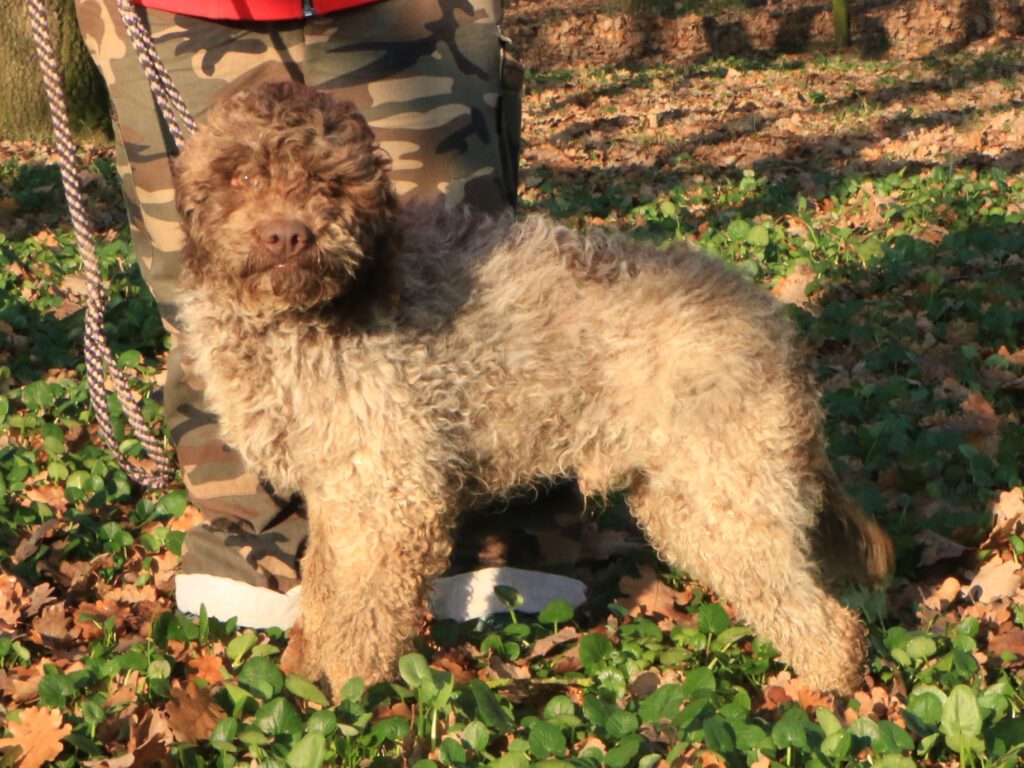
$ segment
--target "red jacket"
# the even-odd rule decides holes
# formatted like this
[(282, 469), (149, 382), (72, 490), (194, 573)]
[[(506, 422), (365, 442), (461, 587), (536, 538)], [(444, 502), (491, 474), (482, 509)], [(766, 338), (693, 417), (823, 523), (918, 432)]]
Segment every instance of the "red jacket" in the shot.
[(266, 21), (293, 20), (314, 15), (321, 15), (370, 3), (377, 0), (132, 0), (134, 4), (157, 10), (209, 19), (224, 20), (243, 20)]

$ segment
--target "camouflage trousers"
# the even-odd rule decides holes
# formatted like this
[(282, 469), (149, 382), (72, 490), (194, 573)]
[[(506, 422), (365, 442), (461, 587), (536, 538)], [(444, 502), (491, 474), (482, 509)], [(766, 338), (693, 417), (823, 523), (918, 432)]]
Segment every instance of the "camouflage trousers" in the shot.
[[(504, 51), (500, 34), (501, 0), (383, 0), (354, 9), (302, 20), (281, 22), (219, 22), (139, 8), (164, 63), (194, 117), (200, 122), (218, 95), (258, 81), (297, 80), (353, 101), (367, 118), (383, 148), (391, 155), (395, 187), (403, 198), (443, 196), (453, 204), (464, 201), (490, 212), (514, 204), (519, 137), (521, 68)], [(297, 582), (297, 560), (306, 532), (300, 500), (279, 498), (244, 467), (236, 453), (220, 440), (216, 418), (207, 411), (200, 384), (191, 377), (173, 341), (176, 334), (176, 296), (183, 236), (174, 207), (171, 164), (173, 146), (112, 0), (75, 0), (84, 38), (108, 85), (115, 110), (117, 158), (127, 204), (134, 248), (143, 276), (154, 295), (172, 339), (164, 397), (167, 418), (190, 496), (209, 521), (186, 535), (182, 572), (224, 577), (285, 592)]]

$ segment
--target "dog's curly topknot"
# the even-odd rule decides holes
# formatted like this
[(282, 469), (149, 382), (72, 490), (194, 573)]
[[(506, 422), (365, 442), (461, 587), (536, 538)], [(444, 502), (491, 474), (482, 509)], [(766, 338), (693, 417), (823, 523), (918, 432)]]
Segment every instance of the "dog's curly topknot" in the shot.
[[(664, 251), (619, 236), (576, 233), (543, 217), (492, 219), (441, 207), (395, 209), (384, 160), (354, 109), (298, 86), (273, 85), (236, 94), (216, 109), (180, 161), (179, 195), (188, 237), (188, 261), (182, 309), (186, 345), (228, 442), (279, 491), (300, 490), (307, 499), (311, 532), (303, 567), (302, 611), (307, 671), (337, 687), (356, 674), (370, 681), (387, 677), (415, 634), (430, 580), (446, 568), (456, 514), (471, 504), (540, 478), (571, 472), (588, 493), (630, 487), (629, 506), (660, 555), (722, 593), (812, 686), (847, 692), (860, 685), (865, 640), (858, 619), (823, 590), (821, 575), (838, 561), (814, 558), (815, 529), (836, 549), (838, 539), (881, 576), (892, 562), (888, 538), (845, 497), (826, 456), (818, 394), (784, 313), (769, 295), (691, 246), (679, 243)], [(370, 278), (387, 263), (394, 301)]]

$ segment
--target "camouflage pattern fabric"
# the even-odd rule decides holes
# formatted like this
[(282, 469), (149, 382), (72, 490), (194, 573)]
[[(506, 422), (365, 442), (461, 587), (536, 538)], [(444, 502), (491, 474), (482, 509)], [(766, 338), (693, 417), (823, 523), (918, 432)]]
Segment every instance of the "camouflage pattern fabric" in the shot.
[[(514, 204), (519, 143), (519, 91), (523, 71), (507, 53), (500, 34), (501, 0), (381, 0), (376, 3), (325, 16), (286, 22), (217, 22), (140, 8), (164, 63), (198, 122), (219, 95), (262, 80), (296, 80), (352, 100), (367, 118), (393, 162), (393, 181), (404, 198), (444, 196), (452, 205), (465, 201), (483, 210), (496, 211)], [(297, 582), (297, 559), (306, 530), (296, 500), (279, 499), (244, 468), (237, 455), (219, 439), (216, 420), (204, 407), (201, 385), (192, 378), (176, 348), (169, 358), (165, 398), (166, 414), (190, 495), (210, 521), (187, 534), (182, 569), (186, 573), (205, 573), (286, 591)], [(117, 156), (137, 259), (172, 338), (176, 334), (175, 299), (183, 238), (173, 200), (169, 136), (112, 0), (76, 0), (79, 22), (88, 47), (108, 84), (114, 106)]]

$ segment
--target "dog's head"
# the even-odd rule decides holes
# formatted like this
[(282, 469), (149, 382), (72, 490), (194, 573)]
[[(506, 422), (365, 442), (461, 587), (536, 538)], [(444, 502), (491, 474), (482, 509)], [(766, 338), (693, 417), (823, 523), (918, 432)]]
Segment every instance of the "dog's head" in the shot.
[(192, 137), (175, 163), (177, 205), (188, 238), (185, 253), (186, 279), (236, 305), (242, 311), (263, 313), (306, 309), (331, 300), (370, 282), (380, 282), (379, 272), (389, 269), (395, 247), (395, 196), (387, 175), (388, 158), (376, 145), (372, 131), (351, 103), (335, 101), (325, 94), (297, 83), (270, 83), (247, 88), (221, 100), (209, 111), (207, 123)]

